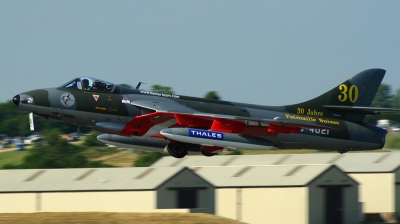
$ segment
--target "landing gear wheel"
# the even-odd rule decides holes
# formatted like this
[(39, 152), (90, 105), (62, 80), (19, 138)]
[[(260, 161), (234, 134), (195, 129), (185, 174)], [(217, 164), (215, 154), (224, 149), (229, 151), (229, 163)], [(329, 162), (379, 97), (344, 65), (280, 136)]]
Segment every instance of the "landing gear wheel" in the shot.
[(348, 152), (347, 150), (338, 150), (337, 152), (341, 154)]
[(173, 144), (172, 143), (168, 144), (167, 150), (170, 155), (176, 158), (182, 158), (186, 156), (187, 155), (187, 151), (184, 145), (178, 142), (177, 142)]
[(210, 153), (203, 150), (201, 150), (201, 153), (205, 156), (209, 157), (214, 156), (219, 154), (217, 153)]

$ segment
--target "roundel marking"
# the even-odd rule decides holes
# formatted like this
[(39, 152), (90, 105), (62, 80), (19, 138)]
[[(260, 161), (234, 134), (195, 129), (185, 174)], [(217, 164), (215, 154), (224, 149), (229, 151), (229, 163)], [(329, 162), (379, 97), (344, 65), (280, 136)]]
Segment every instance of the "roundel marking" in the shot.
[(60, 100), (63, 106), (68, 107), (70, 107), (74, 105), (75, 104), (75, 100), (74, 96), (70, 93), (63, 93), (61, 96)]

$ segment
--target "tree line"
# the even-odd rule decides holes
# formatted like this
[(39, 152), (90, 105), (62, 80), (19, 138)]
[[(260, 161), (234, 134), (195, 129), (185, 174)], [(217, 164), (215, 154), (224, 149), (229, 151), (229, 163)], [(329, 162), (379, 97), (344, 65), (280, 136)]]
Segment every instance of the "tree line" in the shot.
[[(393, 94), (392, 88), (389, 84), (382, 83), (379, 88), (375, 97), (370, 107), (389, 108), (400, 109), (400, 88), (396, 89), (396, 90)], [(377, 120), (386, 119), (390, 120), (398, 124), (400, 124), (400, 113), (386, 112), (381, 113), (383, 114), (377, 115), (367, 115), (364, 121), (364, 122), (376, 125), (377, 121)]]

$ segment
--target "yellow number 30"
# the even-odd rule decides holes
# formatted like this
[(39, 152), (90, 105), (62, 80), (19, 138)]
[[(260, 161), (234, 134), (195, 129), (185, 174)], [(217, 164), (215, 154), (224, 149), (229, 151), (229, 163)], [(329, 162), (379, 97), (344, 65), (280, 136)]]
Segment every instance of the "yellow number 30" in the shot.
[(359, 92), (358, 89), (359, 88), (355, 85), (351, 85), (349, 89), (348, 86), (344, 84), (340, 84), (342, 85), (339, 85), (339, 89), (341, 92), (341, 93), (338, 97), (338, 98), (341, 102), (345, 102), (347, 99), (351, 102), (353, 103), (357, 101)]

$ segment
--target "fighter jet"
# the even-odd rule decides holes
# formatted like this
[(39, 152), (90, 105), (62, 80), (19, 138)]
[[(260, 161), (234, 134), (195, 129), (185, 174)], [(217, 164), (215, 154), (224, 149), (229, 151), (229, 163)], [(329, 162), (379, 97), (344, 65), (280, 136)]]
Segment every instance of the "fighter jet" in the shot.
[(13, 97), (13, 104), (30, 113), (31, 129), (34, 129), (33, 114), (48, 118), (81, 126), (86, 126), (105, 133), (97, 137), (99, 141), (121, 147), (158, 151), (167, 151), (172, 157), (181, 158), (190, 153), (201, 153), (206, 156), (214, 156), (223, 150), (244, 149), (262, 150), (279, 149), (313, 149), (337, 151), (342, 154), (348, 151), (381, 149), (385, 145), (386, 130), (363, 122), (365, 116), (379, 114), (383, 111), (400, 112), (396, 109), (369, 107), (385, 74), (384, 69), (369, 69), (356, 75), (316, 98), (298, 104), (282, 106), (265, 106), (150, 92), (139, 89), (140, 84), (135, 88), (129, 88), (90, 77), (80, 77), (55, 88), (47, 88), (24, 92)]

